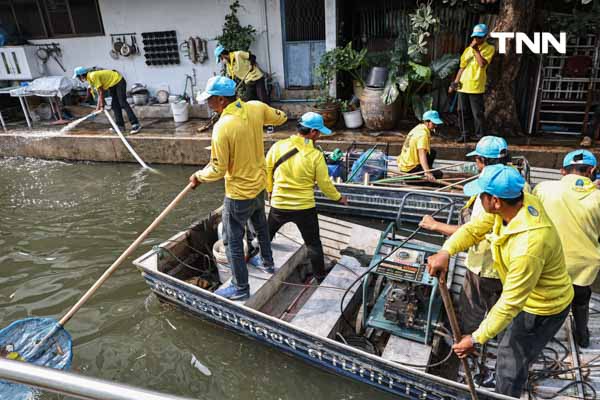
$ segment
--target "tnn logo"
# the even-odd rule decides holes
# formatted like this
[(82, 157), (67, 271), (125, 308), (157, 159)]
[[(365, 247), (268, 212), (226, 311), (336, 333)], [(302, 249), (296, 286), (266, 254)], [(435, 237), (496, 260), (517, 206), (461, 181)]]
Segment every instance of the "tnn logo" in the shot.
[(498, 50), (500, 54), (506, 54), (506, 43), (507, 39), (515, 39), (517, 54), (522, 54), (524, 45), (529, 48), (530, 51), (536, 54), (548, 54), (549, 50), (549, 43), (553, 46), (556, 51), (562, 54), (566, 53), (567, 38), (565, 32), (560, 32), (558, 41), (550, 32), (534, 32), (532, 41), (528, 35), (522, 32), (491, 32), (490, 36), (497, 39), (499, 47)]

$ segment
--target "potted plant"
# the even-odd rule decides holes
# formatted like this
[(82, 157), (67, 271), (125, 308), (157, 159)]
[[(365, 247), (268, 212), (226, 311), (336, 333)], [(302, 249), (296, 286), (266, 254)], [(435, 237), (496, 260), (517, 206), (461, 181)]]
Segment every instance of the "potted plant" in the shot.
[(336, 124), (339, 118), (340, 109), (340, 105), (339, 100), (335, 98), (328, 95), (322, 95), (317, 98), (315, 103), (313, 106), (314, 111), (323, 116), (324, 123), (329, 129), (333, 128)]
[(360, 127), (363, 123), (361, 112), (359, 107), (358, 107), (353, 103), (347, 100), (340, 102), (341, 110), (346, 127), (350, 129), (355, 129)]

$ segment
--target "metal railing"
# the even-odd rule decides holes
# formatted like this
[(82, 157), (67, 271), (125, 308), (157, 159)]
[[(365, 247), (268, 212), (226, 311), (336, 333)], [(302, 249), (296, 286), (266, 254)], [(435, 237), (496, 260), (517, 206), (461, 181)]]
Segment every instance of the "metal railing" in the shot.
[(88, 400), (191, 400), (193, 399), (164, 394), (121, 384), (88, 377), (68, 372), (38, 366), (22, 362), (9, 360), (0, 358), (0, 380), (8, 381), (38, 388), (42, 390)]

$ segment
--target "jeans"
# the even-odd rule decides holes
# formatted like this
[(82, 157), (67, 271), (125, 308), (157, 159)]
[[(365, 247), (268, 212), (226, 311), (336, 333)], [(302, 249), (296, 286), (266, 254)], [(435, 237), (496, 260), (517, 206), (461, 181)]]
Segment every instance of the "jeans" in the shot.
[(266, 82), (264, 77), (263, 77), (255, 81), (247, 82), (246, 85), (246, 96), (245, 94), (246, 101), (257, 100), (262, 102), (268, 105), (270, 101), (268, 92), (266, 86)]
[(507, 328), (499, 344), (496, 368), (496, 392), (518, 398), (520, 397), (527, 381), (529, 365), (535, 361), (546, 345), (555, 335), (563, 324), (569, 312), (571, 306), (567, 306), (564, 310), (557, 314), (549, 316), (540, 316), (521, 311), (513, 320)]
[(484, 94), (472, 94), (459, 92), (459, 101), (460, 113), (462, 113), (462, 130), (461, 134), (464, 136), (469, 136), (469, 130), (464, 120), (472, 121), (473, 129), (472, 134), (478, 138), (484, 136)]
[(274, 266), (269, 234), (265, 211), (265, 190), (254, 199), (242, 200), (236, 200), (225, 197), (223, 213), (223, 224), (225, 232), (225, 238), (227, 243), (226, 252), (232, 271), (233, 278), (232, 279), (234, 285), (239, 289), (245, 289), (249, 288), (248, 279), (248, 273), (243, 244), (247, 221), (251, 222), (257, 234), (262, 258), (265, 266)]
[(308, 250), (314, 276), (318, 279), (325, 278), (324, 258), (321, 240), (320, 241), (318, 214), (316, 208), (312, 208), (303, 210), (291, 210), (277, 209), (272, 207), (268, 217), (268, 223), (271, 241), (278, 230), (286, 223), (291, 222), (297, 226)]
[(126, 111), (129, 121), (133, 125), (140, 124), (136, 116), (131, 107), (127, 101), (126, 90), (126, 82), (124, 77), (114, 86), (109, 88), (109, 93), (112, 99), (111, 107), (113, 111), (116, 125), (121, 128), (125, 128), (125, 123), (123, 118), (122, 109)]
[(462, 334), (470, 334), (476, 330), (485, 317), (485, 316), (495, 304), (500, 297), (502, 290), (502, 282), (498, 279), (481, 277), (467, 269), (465, 279), (459, 301), (459, 321)]

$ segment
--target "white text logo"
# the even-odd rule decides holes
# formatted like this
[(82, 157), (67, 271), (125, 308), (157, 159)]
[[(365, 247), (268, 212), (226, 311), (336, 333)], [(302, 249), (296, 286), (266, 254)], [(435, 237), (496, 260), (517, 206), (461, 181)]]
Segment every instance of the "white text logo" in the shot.
[(506, 40), (515, 38), (516, 47), (515, 52), (518, 54), (523, 54), (523, 44), (532, 52), (536, 54), (548, 54), (550, 43), (558, 53), (565, 54), (566, 52), (567, 38), (565, 32), (560, 32), (558, 41), (553, 34), (546, 32), (535, 32), (533, 35), (533, 40), (526, 34), (522, 32), (493, 32), (489, 35), (494, 38), (498, 39), (498, 50), (500, 54), (506, 54)]

